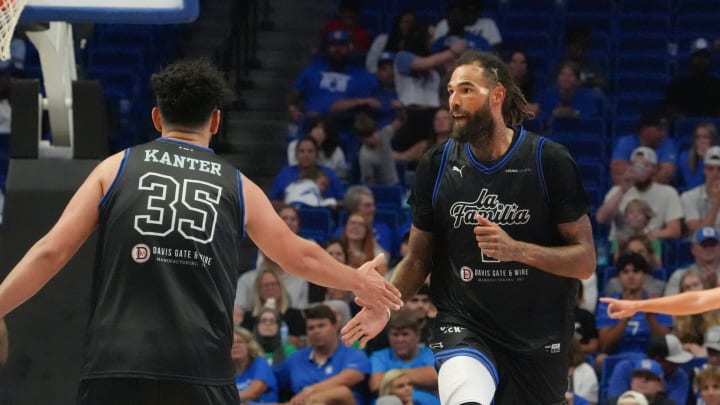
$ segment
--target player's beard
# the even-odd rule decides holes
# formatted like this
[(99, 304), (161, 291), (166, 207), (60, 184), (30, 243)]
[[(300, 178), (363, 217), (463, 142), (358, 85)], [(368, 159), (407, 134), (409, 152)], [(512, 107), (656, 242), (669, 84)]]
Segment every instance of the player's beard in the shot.
[(496, 128), (496, 124), (491, 113), (488, 99), (486, 103), (477, 112), (471, 113), (454, 108), (453, 112), (458, 112), (467, 117), (466, 123), (461, 126), (457, 125), (457, 121), (453, 121), (453, 128), (450, 136), (455, 140), (462, 143), (469, 143), (476, 147), (482, 147), (488, 144)]

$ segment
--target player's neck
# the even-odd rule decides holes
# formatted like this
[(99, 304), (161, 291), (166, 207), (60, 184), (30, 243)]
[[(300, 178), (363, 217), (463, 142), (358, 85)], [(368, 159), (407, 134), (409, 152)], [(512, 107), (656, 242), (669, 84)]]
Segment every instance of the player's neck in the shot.
[(171, 139), (187, 142), (200, 146), (205, 147), (209, 146), (210, 137), (211, 136), (185, 129), (168, 129), (163, 131), (161, 137)]
[(492, 135), (492, 137), (484, 146), (476, 145), (471, 143), (470, 146), (474, 156), (479, 160), (485, 162), (498, 160), (506, 153), (513, 141), (514, 131), (510, 128), (503, 126), (498, 126)]

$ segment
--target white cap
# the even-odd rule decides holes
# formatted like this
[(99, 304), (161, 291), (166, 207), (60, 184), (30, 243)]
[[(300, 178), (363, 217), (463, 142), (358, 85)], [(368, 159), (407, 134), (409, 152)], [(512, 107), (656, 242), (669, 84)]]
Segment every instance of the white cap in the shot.
[(646, 398), (642, 393), (635, 391), (630, 390), (625, 392), (619, 397), (617, 401), (617, 405), (648, 405), (648, 402)]
[(634, 161), (641, 160), (646, 161), (650, 163), (657, 164), (657, 157), (656, 152), (652, 149), (648, 147), (644, 146), (640, 146), (633, 150), (630, 161)]

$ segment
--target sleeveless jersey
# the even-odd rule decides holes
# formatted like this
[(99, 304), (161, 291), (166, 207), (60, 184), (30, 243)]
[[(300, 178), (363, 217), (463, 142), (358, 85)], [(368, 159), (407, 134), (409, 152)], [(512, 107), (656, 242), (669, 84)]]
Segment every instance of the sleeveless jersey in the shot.
[(473, 232), (479, 214), (497, 224), (514, 239), (544, 246), (561, 246), (561, 239), (556, 226), (551, 220), (549, 201), (541, 165), (541, 153), (545, 139), (521, 130), (516, 139), (502, 159), (487, 167), (475, 159), (468, 145), (449, 140), (445, 145), (433, 192), (434, 232), (434, 260), (431, 276), (431, 296), (439, 311), (437, 322), (461, 325), (476, 333), (485, 340), (510, 350), (529, 352), (539, 350), (558, 352), (572, 334), (574, 326), (575, 279), (557, 276), (518, 262), (501, 262), (482, 253), (478, 247)]
[(238, 244), (244, 233), (244, 211), (240, 173), (210, 149), (179, 141), (161, 138), (126, 150), (119, 172), (101, 202), (98, 242), (92, 287), (90, 322), (88, 326), (83, 378), (123, 377), (160, 379), (208, 385), (234, 384), (234, 369), (230, 356), (233, 337), (233, 304), (239, 265)]

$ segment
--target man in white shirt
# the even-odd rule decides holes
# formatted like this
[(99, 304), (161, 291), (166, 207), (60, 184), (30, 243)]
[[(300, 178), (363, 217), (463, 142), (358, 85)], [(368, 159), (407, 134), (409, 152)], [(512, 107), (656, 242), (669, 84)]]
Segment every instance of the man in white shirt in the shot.
[(720, 146), (712, 146), (705, 152), (703, 163), (703, 171), (705, 179), (705, 183), (682, 193), (681, 198), (685, 220), (688, 229), (691, 234), (701, 227), (708, 226), (717, 228), (720, 227), (720, 216), (717, 215), (720, 211)]

